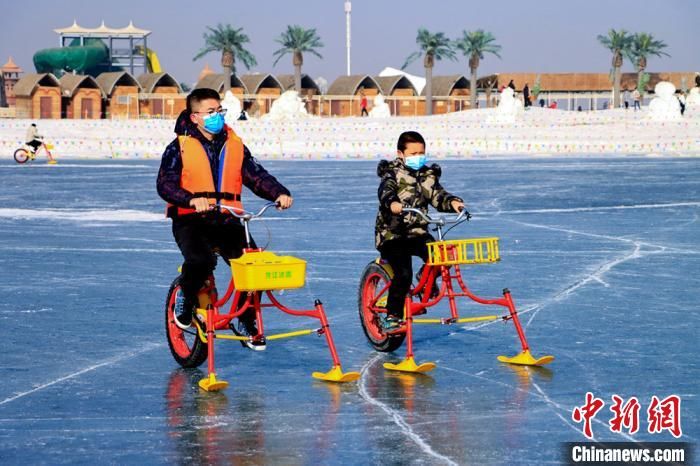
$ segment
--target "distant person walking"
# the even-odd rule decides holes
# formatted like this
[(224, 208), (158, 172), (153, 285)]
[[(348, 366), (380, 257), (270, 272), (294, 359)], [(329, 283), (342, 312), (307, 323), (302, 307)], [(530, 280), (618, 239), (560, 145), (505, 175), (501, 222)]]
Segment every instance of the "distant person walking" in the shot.
[(680, 110), (681, 116), (683, 116), (686, 109), (686, 102), (685, 95), (681, 92), (676, 95), (678, 101), (680, 105)]
[(629, 103), (630, 95), (628, 89), (625, 89), (623, 93), (624, 108), (627, 110), (628, 108), (629, 110)]
[(363, 90), (361, 90), (360, 93), (361, 99), (360, 103), (361, 111), (361, 116), (367, 116), (369, 115), (367, 110), (368, 102), (367, 98)]
[(641, 95), (638, 89), (635, 89), (632, 94), (632, 96), (634, 103), (634, 111), (640, 110), (641, 112)]
[(523, 89), (524, 107), (526, 108), (531, 106), (532, 104), (530, 97), (530, 92), (529, 83), (526, 83)]

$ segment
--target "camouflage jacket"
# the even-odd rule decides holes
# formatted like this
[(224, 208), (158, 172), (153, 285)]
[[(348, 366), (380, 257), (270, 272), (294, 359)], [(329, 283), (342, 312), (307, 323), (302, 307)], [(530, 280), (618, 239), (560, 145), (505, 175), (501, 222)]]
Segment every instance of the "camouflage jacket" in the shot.
[(378, 163), (377, 174), (381, 179), (378, 190), (379, 206), (375, 227), (375, 244), (378, 249), (387, 241), (398, 238), (405, 238), (423, 236), (429, 236), (427, 225), (424, 220), (414, 213), (395, 215), (391, 213), (390, 206), (392, 202), (400, 202), (403, 206), (415, 208), (427, 213), (429, 204), (441, 212), (451, 212), (451, 201), (462, 199), (447, 192), (440, 184), (441, 168), (436, 164), (425, 166), (417, 171), (407, 167), (401, 158), (397, 158), (391, 161), (382, 161)]

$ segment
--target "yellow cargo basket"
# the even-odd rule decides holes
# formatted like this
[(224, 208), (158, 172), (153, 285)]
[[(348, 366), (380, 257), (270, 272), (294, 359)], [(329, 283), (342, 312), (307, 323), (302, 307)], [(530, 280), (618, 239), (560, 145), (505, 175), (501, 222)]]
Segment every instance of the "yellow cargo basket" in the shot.
[(492, 263), (500, 260), (498, 242), (498, 237), (491, 237), (489, 238), (480, 238), (440, 241), (427, 244), (429, 253), (428, 265), (443, 265), (470, 264)]
[(230, 263), (236, 289), (242, 291), (255, 291), (289, 289), (304, 287), (305, 282), (305, 275), (306, 261), (292, 256), (280, 256), (267, 251), (245, 253), (239, 259), (232, 259)]

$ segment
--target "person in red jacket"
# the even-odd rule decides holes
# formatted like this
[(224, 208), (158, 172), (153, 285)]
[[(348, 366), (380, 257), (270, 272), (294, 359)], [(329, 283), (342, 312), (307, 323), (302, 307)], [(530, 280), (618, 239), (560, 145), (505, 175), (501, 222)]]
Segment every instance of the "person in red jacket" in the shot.
[[(168, 203), (167, 214), (172, 220), (172, 232), (184, 258), (180, 280), (182, 295), (175, 311), (175, 325), (184, 329), (190, 326), (198, 301), (197, 295), (207, 278), (212, 274), (217, 262), (216, 251), (227, 261), (241, 256), (245, 243), (245, 231), (239, 220), (226, 211), (215, 207), (220, 204), (241, 208), (241, 190), (244, 185), (258, 196), (277, 203), (280, 210), (291, 207), (293, 200), (289, 191), (260, 165), (240, 139), (224, 122), (225, 112), (222, 108), (219, 93), (212, 89), (196, 89), (187, 96), (187, 107), (178, 118), (175, 129), (177, 136), (165, 149), (157, 179), (157, 193)], [(257, 335), (255, 315), (252, 309), (240, 316), (237, 333), (246, 336)], [(265, 340), (243, 341), (244, 346), (257, 350), (265, 349)]]
[(368, 100), (364, 90), (361, 90), (360, 93), (361, 99), (360, 103), (361, 111), (361, 116), (368, 116), (368, 109), (367, 111), (368, 104)]

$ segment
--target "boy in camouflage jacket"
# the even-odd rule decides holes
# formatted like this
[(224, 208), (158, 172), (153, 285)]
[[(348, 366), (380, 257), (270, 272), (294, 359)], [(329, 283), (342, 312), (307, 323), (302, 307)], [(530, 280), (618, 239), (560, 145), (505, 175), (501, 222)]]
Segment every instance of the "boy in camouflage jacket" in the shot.
[(397, 158), (392, 161), (381, 161), (377, 168), (377, 173), (381, 180), (378, 191), (379, 205), (375, 228), (375, 242), (382, 258), (390, 264), (394, 273), (387, 300), (387, 318), (384, 324), (387, 329), (395, 328), (401, 325), (405, 297), (410, 288), (413, 273), (412, 266), (412, 256), (417, 256), (426, 261), (428, 257), (427, 243), (435, 240), (429, 233), (426, 222), (414, 213), (402, 214), (402, 208), (409, 207), (418, 209), (427, 214), (429, 204), (441, 212), (460, 212), (464, 207), (463, 200), (447, 192), (440, 184), (441, 168), (436, 164), (425, 166), (425, 141), (419, 133), (410, 131), (401, 134), (397, 146)]

